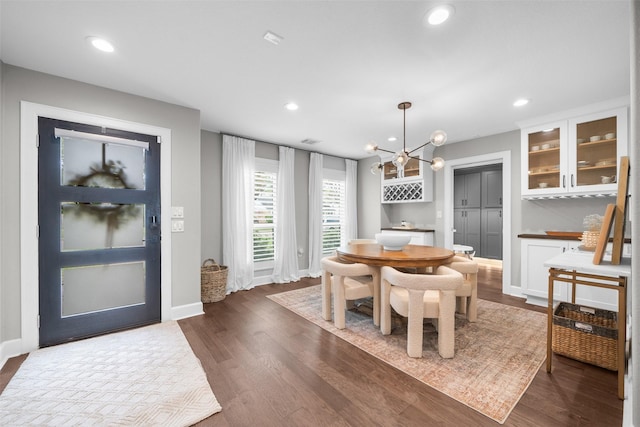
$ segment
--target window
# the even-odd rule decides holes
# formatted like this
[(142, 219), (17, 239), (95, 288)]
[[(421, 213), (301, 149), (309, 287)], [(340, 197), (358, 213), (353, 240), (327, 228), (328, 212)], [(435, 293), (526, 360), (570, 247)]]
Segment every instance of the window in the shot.
[(327, 254), (331, 252), (341, 245), (341, 242), (345, 241), (345, 231), (346, 179), (345, 172), (336, 170), (324, 169), (323, 174), (323, 197), (322, 220), (322, 239), (323, 253)]
[(256, 159), (254, 178), (254, 203), (253, 226), (253, 257), (254, 263), (261, 263), (265, 266), (274, 261), (275, 239), (276, 212), (277, 180), (278, 162), (273, 160), (260, 159)]

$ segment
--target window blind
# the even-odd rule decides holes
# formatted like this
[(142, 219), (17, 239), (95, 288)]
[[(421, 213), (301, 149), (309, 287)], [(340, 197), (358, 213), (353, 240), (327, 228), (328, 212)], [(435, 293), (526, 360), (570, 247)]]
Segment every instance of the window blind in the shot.
[(323, 253), (330, 253), (341, 245), (342, 235), (344, 233), (345, 217), (346, 186), (344, 180), (328, 179), (326, 177), (323, 181), (323, 197), (322, 220), (322, 234)]
[(254, 262), (274, 261), (276, 215), (277, 172), (255, 170), (254, 175), (254, 203), (253, 242)]

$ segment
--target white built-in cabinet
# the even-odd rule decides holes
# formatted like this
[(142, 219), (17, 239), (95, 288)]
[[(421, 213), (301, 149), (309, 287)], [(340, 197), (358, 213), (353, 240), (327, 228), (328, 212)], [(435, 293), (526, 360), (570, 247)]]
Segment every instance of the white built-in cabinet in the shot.
[(552, 121), (522, 127), (521, 134), (522, 171), (521, 192), (523, 198), (549, 198), (575, 196), (614, 195), (617, 191), (617, 168), (620, 157), (627, 155), (628, 133), (628, 108), (621, 107), (613, 109), (586, 114), (576, 117), (567, 117)]
[[(522, 292), (527, 298), (528, 303), (547, 307), (548, 295), (548, 286), (549, 270), (543, 265), (546, 261), (566, 251), (578, 250), (582, 242), (575, 240), (559, 240), (524, 238), (521, 241), (521, 282)], [(609, 310), (617, 311), (617, 291), (589, 286), (577, 286), (576, 291), (576, 304)], [(554, 285), (554, 301), (565, 301), (570, 302), (571, 297), (569, 284), (557, 282)], [(630, 256), (630, 245), (625, 245), (625, 256)]]
[[(427, 163), (411, 157), (404, 168), (398, 168), (392, 163), (390, 158), (386, 159), (383, 158), (383, 169), (381, 175), (381, 201), (386, 204), (393, 203), (428, 202), (433, 201), (433, 172)], [(422, 158), (422, 155), (416, 157)]]

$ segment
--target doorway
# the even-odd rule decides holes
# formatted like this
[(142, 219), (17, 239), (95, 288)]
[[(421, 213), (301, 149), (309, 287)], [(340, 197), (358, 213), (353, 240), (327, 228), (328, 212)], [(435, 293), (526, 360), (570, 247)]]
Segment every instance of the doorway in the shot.
[(494, 153), (459, 159), (447, 160), (444, 171), (444, 203), (443, 210), (445, 247), (453, 247), (454, 237), (454, 176), (455, 170), (460, 169), (502, 164), (502, 193), (503, 197), (502, 222), (502, 292), (509, 295), (518, 294), (512, 289), (511, 282), (511, 161), (511, 151), (503, 151)]
[(454, 244), (472, 247), (476, 258), (498, 261), (502, 261), (502, 212), (503, 208), (502, 181), (502, 163), (473, 167), (462, 167), (454, 170)]
[(40, 347), (52, 345), (160, 321), (160, 148), (155, 136), (48, 118), (38, 117), (39, 146), (38, 155), (39, 285)]
[(160, 225), (162, 240), (160, 261), (161, 267), (161, 320), (166, 321), (176, 317), (180, 317), (181, 313), (173, 313), (172, 300), (171, 262), (172, 258), (171, 243), (172, 239), (171, 232), (171, 129), (54, 107), (45, 105), (22, 101), (20, 113), (20, 271), (20, 301), (21, 338), (18, 344), (22, 353), (30, 352), (39, 348), (39, 244), (37, 235), (38, 225), (38, 148), (36, 143), (38, 134), (38, 117), (47, 117), (115, 129), (157, 136), (161, 151), (160, 170), (161, 216)]

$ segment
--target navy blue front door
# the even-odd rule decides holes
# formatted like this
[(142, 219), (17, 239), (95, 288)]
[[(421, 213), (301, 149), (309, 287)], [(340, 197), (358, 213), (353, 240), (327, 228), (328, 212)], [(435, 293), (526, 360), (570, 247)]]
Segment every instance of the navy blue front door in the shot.
[(159, 322), (161, 318), (160, 291), (160, 147), (156, 136), (39, 117), (39, 195), (39, 287), (40, 347), (47, 346), (137, 326)]

